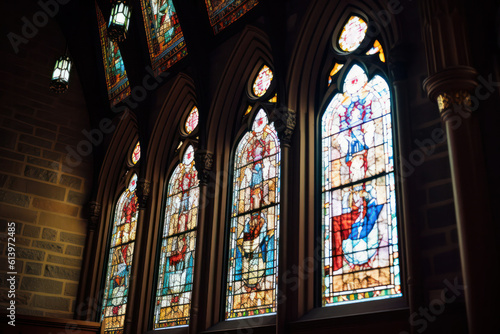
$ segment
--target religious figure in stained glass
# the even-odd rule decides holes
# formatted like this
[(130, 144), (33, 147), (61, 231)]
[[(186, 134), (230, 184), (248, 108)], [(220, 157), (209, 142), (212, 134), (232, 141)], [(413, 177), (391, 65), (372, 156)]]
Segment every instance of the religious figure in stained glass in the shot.
[(258, 4), (258, 0), (205, 0), (206, 5), (210, 21), (215, 34), (219, 33), (221, 31), (232, 23), (239, 19), (242, 16)]
[(98, 6), (96, 5), (102, 52), (105, 71), (108, 94), (109, 99), (113, 105), (119, 102), (129, 95), (131, 91), (127, 75), (122, 57), (117, 43), (111, 40), (108, 36), (106, 22)]
[(245, 134), (237, 146), (234, 166), (233, 187), (233, 204), (231, 212), (229, 258), (226, 297), (226, 319), (266, 314), (276, 312), (276, 286), (278, 258), (280, 169), (280, 146), (276, 131), (273, 124), (269, 124), (266, 113), (261, 108), (255, 118), (252, 129)]
[(115, 208), (114, 220), (112, 230), (106, 276), (102, 313), (103, 328), (105, 333), (123, 333), (127, 302), (131, 269), (135, 242), (138, 213), (138, 200), (135, 192), (137, 183), (137, 175), (133, 174), (127, 189), (121, 195)]
[(351, 301), (361, 301), (401, 296), (401, 286), (399, 260), (394, 171), (390, 90), (385, 79), (378, 75), (369, 80), (364, 70), (359, 65), (352, 65), (345, 78), (343, 87), (344, 93), (335, 94), (322, 117), (322, 208), (323, 258), (323, 305), (335, 305), (339, 303)]
[(187, 51), (183, 33), (172, 0), (141, 0), (141, 4), (147, 37), (150, 56), (153, 70), (157, 74), (167, 69), (187, 55)]
[(154, 328), (169, 327), (187, 325), (189, 321), (196, 240), (196, 231), (198, 219), (199, 193), (199, 183), (194, 162), (194, 152), (193, 147), (189, 146), (184, 154), (182, 162), (177, 165), (169, 181), (160, 259), (160, 264), (154, 316)]

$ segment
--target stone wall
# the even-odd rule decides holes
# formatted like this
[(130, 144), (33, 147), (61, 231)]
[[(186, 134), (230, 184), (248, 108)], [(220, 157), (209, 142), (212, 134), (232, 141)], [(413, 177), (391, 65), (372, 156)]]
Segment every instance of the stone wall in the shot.
[[(19, 53), (3, 37), (0, 52), (1, 63), (0, 76), (0, 236), (0, 308), (10, 301), (7, 297), (7, 254), (6, 236), (7, 224), (12, 221), (16, 223), (16, 262), (15, 269), (17, 273), (16, 314), (72, 318), (79, 278), (86, 233), (85, 204), (88, 200), (92, 177), (92, 160), (87, 157), (78, 166), (70, 167), (66, 163), (67, 146), (74, 148), (83, 137), (81, 131), (89, 128), (89, 120), (78, 76), (75, 69), (71, 74), (69, 91), (65, 94), (58, 95), (49, 91), (49, 83), (55, 59), (64, 52), (66, 43), (57, 23), (50, 19), (47, 24), (39, 26), (36, 34), (25, 43), (18, 45)], [(41, 10), (37, 3), (24, 1), (22, 5), (14, 3), (9, 5), (9, 15), (4, 15), (7, 28), (22, 37), (23, 16), (31, 22), (35, 14)]]

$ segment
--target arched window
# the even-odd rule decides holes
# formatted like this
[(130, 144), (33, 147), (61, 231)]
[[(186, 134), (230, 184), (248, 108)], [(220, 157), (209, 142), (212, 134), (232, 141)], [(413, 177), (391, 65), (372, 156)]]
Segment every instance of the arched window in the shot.
[[(137, 180), (137, 174), (133, 171), (129, 171), (129, 180), (127, 189), (124, 190), (120, 196), (115, 207), (113, 218), (113, 223), (108, 247), (109, 251), (108, 257), (101, 317), (103, 329), (105, 333), (116, 333), (124, 329), (127, 302), (129, 291), (130, 277), (132, 265), (136, 234), (138, 214), (138, 199), (136, 194)], [(137, 163), (140, 157), (140, 145), (138, 141), (129, 157), (129, 166)]]
[(230, 218), (229, 251), (226, 296), (226, 319), (274, 313), (276, 311), (276, 287), (277, 279), (280, 200), (279, 196), (280, 186), (280, 146), (276, 131), (273, 124), (269, 122), (266, 112), (261, 107), (256, 114), (251, 130), (247, 131), (236, 146), (233, 168), (232, 203)]
[[(157, 286), (153, 320), (155, 328), (182, 326), (189, 324), (195, 257), (200, 192), (199, 181), (194, 159), (194, 149), (188, 140), (184, 143), (179, 144), (180, 152), (183, 152), (181, 161), (177, 165), (169, 179), (166, 197), (164, 222), (161, 243), (161, 249), (157, 280)], [(195, 134), (198, 126), (198, 110), (195, 105), (185, 118), (181, 132), (185, 138)]]
[[(327, 102), (321, 118), (321, 158), (322, 164), (321, 201), (321, 227), (323, 251), (322, 268), (322, 305), (327, 306), (401, 296), (400, 259), (398, 248), (398, 233), (392, 120), (391, 109), (391, 91), (385, 78), (383, 49), (379, 41), (366, 37), (367, 23), (363, 18), (353, 14), (347, 21), (340, 34), (334, 34), (334, 48), (337, 58), (328, 80), (331, 86), (328, 91), (331, 97)], [(374, 70), (370, 72), (366, 70), (366, 65), (373, 65)]]

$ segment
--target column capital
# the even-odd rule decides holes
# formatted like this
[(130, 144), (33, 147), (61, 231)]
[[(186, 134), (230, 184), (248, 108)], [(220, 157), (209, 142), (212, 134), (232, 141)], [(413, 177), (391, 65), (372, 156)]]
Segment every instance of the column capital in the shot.
[(137, 193), (139, 205), (140, 210), (141, 209), (145, 209), (150, 195), (151, 187), (151, 182), (143, 178), (142, 178), (138, 180), (137, 185)]
[(291, 139), (296, 125), (296, 112), (284, 106), (282, 106), (273, 110), (270, 116), (270, 121), (274, 122), (275, 128), (278, 133), (278, 136), (282, 145), (289, 147), (291, 143)]
[(89, 213), (88, 222), (88, 229), (94, 231), (95, 231), (99, 223), (99, 221), (101, 210), (101, 204), (96, 201), (92, 201), (88, 203), (88, 215)]
[(213, 161), (213, 153), (209, 152), (205, 150), (197, 150), (195, 153), (195, 165), (197, 170), (198, 176), (199, 182), (200, 180), (200, 185), (204, 185), (208, 184), (210, 173), (212, 171)]

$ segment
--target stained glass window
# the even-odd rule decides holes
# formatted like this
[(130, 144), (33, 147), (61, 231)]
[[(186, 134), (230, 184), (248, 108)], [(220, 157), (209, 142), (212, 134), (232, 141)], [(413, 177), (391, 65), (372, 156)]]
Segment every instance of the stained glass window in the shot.
[(141, 0), (141, 5), (142, 9), (150, 56), (152, 67), (156, 74), (164, 71), (187, 55), (187, 50), (182, 30), (178, 19), (176, 10), (173, 4), (172, 0)]
[(276, 293), (278, 258), (278, 249), (280, 206), (280, 146), (276, 131), (273, 124), (269, 124), (265, 111), (261, 109), (257, 114), (251, 131), (248, 131), (238, 143), (235, 154), (232, 201), (233, 205), (231, 210), (228, 267), (226, 293), (226, 319), (267, 314), (276, 312)]
[(197, 173), (194, 162), (194, 152), (193, 147), (189, 146), (184, 154), (182, 162), (177, 165), (169, 181), (161, 249), (160, 263), (154, 315), (154, 328), (169, 327), (187, 325), (189, 321), (195, 252), (200, 192), (198, 185)]
[(356, 301), (362, 301), (401, 296), (400, 264), (399, 259), (393, 150), (390, 89), (385, 79), (378, 75), (369, 80), (363, 69), (357, 65), (353, 65), (346, 76), (343, 86), (344, 93), (335, 94), (322, 117), (322, 181), (323, 290), (322, 297), (324, 306)]
[(357, 49), (363, 40), (366, 34), (368, 26), (364, 20), (357, 16), (351, 16), (342, 31), (338, 42), (341, 49), (346, 52), (351, 52)]
[(219, 33), (222, 30), (237, 20), (246, 13), (253, 8), (258, 4), (258, 0), (205, 0), (206, 5), (211, 25), (215, 34)]
[(332, 69), (329, 76), (328, 81), (328, 85), (332, 84), (333, 78), (343, 67), (345, 65), (343, 64), (336, 63)]
[(253, 87), (253, 92), (255, 96), (260, 97), (264, 95), (266, 93), (270, 86), (273, 78), (273, 73), (269, 67), (265, 65), (260, 69), (260, 70), (254, 82)]
[(191, 111), (187, 118), (185, 125), (185, 129), (188, 134), (192, 133), (196, 128), (198, 126), (199, 118), (199, 113), (197, 108), (195, 105)]
[(379, 59), (383, 62), (385, 62), (385, 55), (382, 47), (379, 41), (377, 39), (374, 43), (373, 47), (367, 52), (367, 55), (373, 55), (378, 53), (379, 55)]
[(139, 161), (141, 154), (141, 149), (139, 141), (138, 141), (134, 148), (133, 152), (132, 153), (131, 159), (133, 164), (135, 165)]
[(118, 203), (116, 204), (112, 229), (112, 233), (110, 242), (105, 284), (102, 313), (102, 325), (105, 333), (119, 334), (123, 332), (129, 288), (131, 270), (135, 243), (138, 213), (138, 200), (135, 192), (138, 175), (134, 174), (131, 179), (127, 188), (119, 198)]
[(118, 103), (126, 97), (129, 96), (131, 91), (127, 75), (122, 57), (117, 43), (113, 41), (108, 37), (106, 23), (102, 14), (102, 13), (97, 5), (96, 6), (101, 44), (103, 59), (105, 70), (106, 80), (109, 100), (114, 104)]

